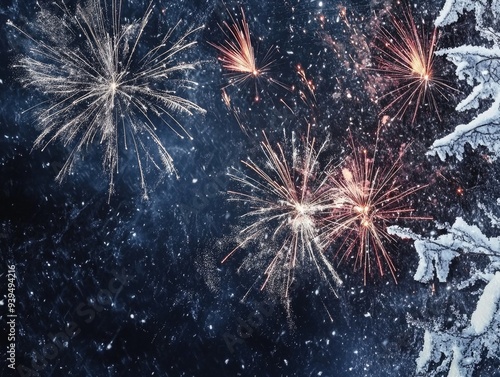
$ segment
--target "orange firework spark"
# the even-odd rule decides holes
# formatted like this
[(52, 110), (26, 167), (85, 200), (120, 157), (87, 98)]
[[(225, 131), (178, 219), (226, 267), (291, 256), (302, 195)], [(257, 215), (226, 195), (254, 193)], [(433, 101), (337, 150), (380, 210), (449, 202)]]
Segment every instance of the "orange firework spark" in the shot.
[(250, 160), (242, 162), (249, 170), (251, 175), (232, 174), (231, 178), (242, 185), (244, 191), (230, 191), (231, 199), (245, 203), (251, 209), (241, 217), (249, 219), (249, 225), (240, 231), (238, 237), (242, 239), (238, 246), (224, 258), (223, 263), (238, 250), (251, 242), (262, 242), (262, 248), (248, 264), (251, 268), (257, 264), (267, 263), (262, 290), (270, 282), (272, 289), (278, 284), (287, 305), (289, 304), (288, 290), (293, 281), (296, 268), (310, 262), (317, 268), (321, 276), (326, 278), (325, 269), (329, 271), (336, 284), (341, 284), (341, 280), (319, 246), (318, 229), (330, 206), (326, 175), (319, 169), (317, 157), (325, 146), (324, 143), (316, 153), (314, 139), (310, 142), (307, 137), (302, 149), (295, 149), (296, 141), (292, 133), (292, 144), (291, 165), (280, 143), (274, 150), (264, 132), (264, 141), (260, 144), (265, 156), (265, 163), (262, 167)]
[[(223, 24), (225, 28), (221, 27), (227, 39), (224, 44), (220, 45), (208, 42), (222, 54), (219, 58), (223, 67), (229, 71), (231, 76), (230, 83), (238, 85), (246, 82), (251, 79), (258, 79), (269, 72), (269, 66), (274, 62), (270, 60), (271, 50), (270, 48), (260, 64), (257, 63), (251, 39), (249, 27), (242, 8), (242, 18), (239, 24), (231, 15), (232, 25), (224, 21)], [(257, 89), (257, 82), (255, 86), (256, 93), (255, 100), (259, 102), (259, 97)]]
[[(302, 83), (304, 83), (307, 88), (312, 96), (314, 102), (316, 101), (316, 97), (315, 93), (316, 87), (312, 79), (311, 79), (307, 77), (305, 69), (299, 64), (298, 64), (296, 69)], [(299, 91), (299, 95), (303, 98), (305, 98), (305, 95), (301, 92), (303, 91)]]
[(380, 34), (379, 38), (383, 46), (376, 47), (380, 54), (378, 58), (379, 70), (389, 77), (395, 79), (399, 87), (382, 96), (381, 99), (387, 96), (394, 97), (388, 105), (383, 108), (382, 113), (389, 109), (398, 106), (395, 116), (401, 119), (410, 106), (414, 105), (412, 124), (415, 120), (419, 107), (426, 104), (436, 112), (439, 120), (441, 120), (435, 96), (435, 91), (447, 100), (446, 92), (450, 90), (456, 90), (448, 85), (434, 73), (434, 54), (438, 39), (438, 32), (436, 27), (430, 36), (423, 29), (419, 30), (408, 7), (403, 13), (404, 17), (401, 21), (391, 14), (391, 23), (394, 29), (394, 34), (384, 27), (380, 27)]
[(403, 152), (394, 163), (387, 169), (376, 167), (375, 155), (371, 160), (367, 155), (367, 151), (363, 148), (361, 157), (353, 144), (353, 157), (346, 160), (339, 177), (332, 176), (332, 186), (331, 193), (333, 202), (329, 222), (323, 235), (324, 242), (329, 244), (340, 238), (344, 240), (336, 255), (342, 253), (340, 263), (354, 254), (355, 258), (355, 269), (364, 269), (364, 283), (366, 284), (368, 273), (371, 273), (371, 260), (374, 256), (381, 277), (384, 275), (383, 261), (385, 261), (396, 283), (396, 268), (385, 246), (385, 241), (391, 241), (391, 237), (386, 230), (388, 223), (397, 219), (429, 219), (425, 217), (415, 217), (410, 215), (413, 210), (402, 204), (401, 200), (426, 186), (415, 186), (405, 190), (397, 182), (397, 177), (402, 165), (401, 160)]
[(225, 104), (227, 109), (232, 113), (240, 128), (245, 134), (249, 134), (246, 128), (242, 119), (242, 117), (241, 110), (236, 106), (231, 103), (231, 98), (225, 89), (224, 87), (222, 90), (222, 99), (224, 104)]

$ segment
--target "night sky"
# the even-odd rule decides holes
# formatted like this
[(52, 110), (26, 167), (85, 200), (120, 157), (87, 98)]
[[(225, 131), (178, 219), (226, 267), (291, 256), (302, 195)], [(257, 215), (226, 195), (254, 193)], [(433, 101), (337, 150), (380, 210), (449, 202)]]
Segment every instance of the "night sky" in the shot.
[[(362, 271), (354, 270), (352, 259), (337, 265), (333, 244), (328, 252), (343, 282), (336, 295), (312, 267), (296, 271), (288, 312), (277, 292), (261, 290), (265, 262), (249, 266), (244, 260), (249, 254), (258, 262), (263, 239), (242, 248), (223, 264), (222, 259), (238, 245), (238, 231), (246, 224), (244, 203), (229, 201), (228, 191), (239, 189), (227, 173), (248, 172), (240, 161), (249, 159), (266, 166), (260, 146), (264, 130), (272, 145), (291, 146), (292, 132), (302, 143), (308, 134), (327, 145), (319, 159), (320, 166), (340, 164), (356, 148), (378, 149), (378, 164), (387, 168), (406, 146), (397, 180), (404, 187), (429, 185), (404, 199), (404, 205), (433, 220), (403, 220), (394, 222), (426, 237), (439, 231), (435, 223), (451, 223), (459, 216), (479, 226), (486, 236), (497, 236), (499, 232), (480, 216), (479, 203), (493, 203), (500, 195), (500, 164), (486, 158), (487, 148), (467, 148), (462, 161), (450, 156), (445, 162), (426, 154), (433, 141), (451, 132), (456, 125), (471, 118), (473, 112), (457, 113), (454, 108), (470, 89), (454, 76), (454, 65), (438, 56), (434, 67), (444, 81), (457, 90), (436, 97), (441, 120), (429, 105), (421, 105), (412, 123), (413, 107), (405, 114), (383, 126), (377, 141), (377, 130), (384, 115), (394, 114), (394, 107), (380, 113), (392, 96), (376, 99), (399, 85), (377, 69), (378, 26), (388, 19), (387, 10), (400, 17), (403, 9), (383, 0), (359, 1), (173, 1), (153, 0), (152, 18), (139, 47), (140, 55), (157, 44), (158, 38), (181, 20), (172, 38), (179, 38), (188, 27), (206, 26), (192, 37), (198, 44), (181, 55), (180, 60), (199, 63), (184, 76), (199, 84), (193, 89), (179, 88), (179, 94), (205, 109), (207, 113), (176, 117), (194, 139), (181, 138), (157, 121), (157, 135), (174, 160), (178, 179), (147, 162), (143, 167), (149, 199), (144, 199), (134, 150), (121, 148), (113, 195), (108, 194), (109, 175), (103, 169), (104, 146), (97, 140), (81, 150), (71, 172), (60, 184), (54, 180), (73, 148), (56, 139), (43, 149), (32, 147), (41, 130), (37, 112), (48, 98), (42, 91), (21, 84), (27, 73), (15, 65), (34, 45), (7, 23), (7, 19), (31, 33), (40, 8), (34, 0), (2, 0), (0, 9), (0, 235), (2, 295), (6, 293), (8, 265), (16, 265), (16, 372), (6, 367), (6, 335), (2, 334), (1, 376), (415, 376), (415, 361), (422, 347), (424, 327), (439, 317), (446, 323), (457, 310), (471, 315), (477, 298), (455, 288), (470, 265), (453, 263), (448, 282), (423, 284), (412, 279), (419, 262), (411, 241), (395, 239), (386, 244), (397, 269), (397, 284), (386, 269), (381, 277), (375, 269), (364, 284)], [(262, 79), (232, 86), (212, 44), (224, 43), (223, 22), (241, 18), (241, 8), (247, 17), (257, 61), (271, 51), (269, 71)], [(442, 29), (440, 47), (479, 42), (474, 34), (473, 17), (466, 15), (454, 26)], [(430, 31), (444, 1), (417, 0), (411, 3), (413, 16)], [(124, 0), (121, 16), (124, 25), (143, 16), (148, 1)], [(498, 376), (499, 361), (485, 360), (477, 369), (475, 376)], [(314, 96), (297, 71), (299, 65), (314, 85)], [(8, 329), (4, 296), (1, 307), (2, 328)], [(222, 87), (231, 99), (231, 109), (222, 102)], [(71, 10), (76, 2), (67, 0)]]

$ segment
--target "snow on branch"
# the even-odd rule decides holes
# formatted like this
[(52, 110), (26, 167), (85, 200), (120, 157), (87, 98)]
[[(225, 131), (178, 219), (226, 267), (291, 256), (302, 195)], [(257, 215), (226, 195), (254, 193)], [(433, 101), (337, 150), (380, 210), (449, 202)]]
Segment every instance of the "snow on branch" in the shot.
[(482, 1), (448, 0), (436, 21), (436, 25), (442, 26), (456, 21), (463, 11), (475, 11), (477, 22), (477, 27), (482, 37), (490, 40), (491, 47), (466, 45), (437, 51), (436, 55), (446, 55), (447, 59), (456, 64), (456, 75), (461, 80), (465, 80), (472, 88), (470, 94), (456, 106), (456, 111), (464, 111), (478, 108), (482, 101), (492, 102), (489, 108), (477, 116), (467, 124), (458, 125), (452, 133), (434, 142), (427, 154), (437, 155), (443, 160), (449, 155), (455, 155), (458, 159), (462, 159), (465, 144), (469, 143), (474, 148), (483, 145), (489, 149), (494, 159), (500, 156), (500, 35), (495, 29), (500, 25), (486, 26), (484, 19), (498, 19), (500, 15), (500, 0)]
[(476, 309), (471, 317), (471, 328), (469, 331), (474, 334), (482, 334), (486, 332), (493, 321), (495, 316), (499, 316), (500, 292), (500, 270), (493, 277), (484, 290), (478, 302)]
[(462, 159), (465, 144), (468, 143), (474, 148), (480, 145), (488, 147), (495, 157), (500, 156), (500, 47), (496, 46), (491, 48), (475, 46), (460, 46), (460, 47), (441, 50), (436, 53), (445, 56), (457, 66), (456, 73), (459, 79), (464, 80), (473, 88), (469, 95), (457, 105), (456, 110), (461, 111), (477, 109), (483, 100), (493, 100), (491, 106), (467, 124), (462, 124), (456, 127), (452, 133), (434, 142), (428, 154), (437, 154), (443, 161), (448, 155), (456, 155), (458, 159)]
[(481, 279), (484, 274), (491, 275), (493, 271), (500, 270), (500, 237), (495, 237), (489, 238), (484, 235), (477, 226), (469, 225), (461, 218), (457, 218), (452, 227), (448, 229), (448, 233), (435, 238), (424, 238), (406, 229), (394, 226), (388, 228), (388, 232), (401, 238), (409, 238), (415, 240), (414, 244), (419, 256), (419, 264), (416, 272), (414, 278), (421, 282), (428, 282), (434, 279), (434, 269), (439, 282), (445, 282), (449, 272), (451, 261), (459, 255), (468, 253), (481, 254), (488, 256), (490, 260), (489, 268), (481, 273)]
[[(435, 21), (435, 26), (442, 27), (453, 23), (457, 21), (460, 15), (462, 15), (466, 12), (474, 12), (476, 16), (477, 28), (483, 28), (488, 18), (489, 11), (496, 12), (500, 9), (500, 0), (447, 0), (446, 1), (439, 15)], [(491, 5), (487, 4), (491, 1)]]
[(434, 238), (424, 238), (407, 229), (394, 226), (388, 229), (389, 233), (400, 237), (413, 239), (420, 260), (415, 279), (422, 282), (430, 282), (434, 277), (434, 272), (441, 283), (446, 281), (450, 268), (451, 261), (459, 255), (474, 254), (485, 256), (488, 262), (482, 271), (471, 267), (471, 277), (456, 286), (459, 290), (481, 281), (486, 282), (485, 288), (478, 288), (479, 297), (475, 309), (470, 318), (457, 312), (452, 328), (443, 329), (439, 318), (427, 325), (419, 325), (425, 328), (423, 347), (416, 361), (417, 376), (441, 376), (447, 372), (447, 377), (471, 377), (484, 357), (500, 360), (500, 237), (486, 237), (477, 226), (467, 224), (462, 218), (457, 218), (454, 224), (447, 228), (447, 233)]
[(419, 264), (413, 279), (425, 283), (434, 280), (434, 268), (439, 282), (445, 282), (449, 272), (449, 266), (453, 258), (459, 255), (457, 251), (452, 248), (454, 241), (452, 235), (448, 234), (441, 236), (434, 240), (425, 239), (407, 229), (401, 228), (397, 226), (388, 227), (389, 234), (396, 235), (402, 238), (409, 238), (415, 240), (415, 247), (419, 256)]
[(486, 286), (471, 317), (470, 325), (462, 326), (462, 321), (458, 320), (452, 329), (442, 331), (426, 329), (424, 335), (424, 345), (416, 361), (417, 376), (435, 377), (443, 375), (444, 372), (448, 371), (447, 377), (472, 377), (478, 365), (484, 357), (500, 360), (500, 337), (499, 333), (500, 325), (500, 272), (497, 272)]
[[(482, 203), (478, 203), (478, 208), (482, 210), (482, 211), (486, 216), (489, 220), (491, 226), (496, 228), (500, 228), (500, 216), (493, 212), (495, 207), (493, 204), (493, 206), (486, 204)], [(497, 198), (496, 202), (498, 209), (499, 211), (500, 209), (500, 198)]]

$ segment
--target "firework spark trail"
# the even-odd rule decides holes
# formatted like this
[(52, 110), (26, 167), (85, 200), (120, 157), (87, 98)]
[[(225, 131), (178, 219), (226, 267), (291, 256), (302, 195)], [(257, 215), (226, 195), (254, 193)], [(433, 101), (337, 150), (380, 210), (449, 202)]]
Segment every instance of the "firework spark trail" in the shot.
[(398, 182), (398, 175), (402, 166), (401, 159), (404, 152), (400, 154), (396, 161), (386, 169), (381, 169), (375, 155), (371, 160), (367, 155), (367, 151), (363, 149), (361, 157), (352, 141), (353, 157), (346, 160), (339, 176), (331, 176), (331, 188), (332, 204), (330, 217), (322, 235), (323, 248), (339, 240), (343, 241), (338, 248), (337, 256), (341, 254), (339, 263), (354, 255), (355, 259), (354, 266), (355, 270), (363, 269), (365, 285), (369, 274), (371, 274), (372, 257), (374, 257), (380, 276), (384, 275), (383, 261), (387, 264), (390, 272), (396, 282), (396, 268), (385, 246), (385, 241), (391, 241), (392, 237), (386, 231), (388, 223), (398, 219), (406, 219), (421, 220), (430, 218), (411, 216), (412, 209), (401, 203), (403, 199), (427, 186), (415, 186), (404, 190)]
[[(287, 304), (289, 306), (289, 289), (293, 281), (295, 270), (311, 260), (321, 276), (328, 280), (325, 267), (336, 284), (341, 284), (341, 280), (319, 246), (318, 231), (322, 218), (330, 207), (327, 186), (326, 175), (318, 169), (318, 156), (325, 147), (325, 142), (316, 153), (314, 139), (310, 142), (306, 139), (303, 150), (297, 150), (295, 136), (292, 134), (292, 166), (287, 161), (287, 156), (279, 143), (274, 150), (264, 133), (264, 141), (260, 144), (265, 156), (264, 168), (250, 160), (242, 162), (253, 175), (239, 175), (231, 174), (231, 178), (240, 184), (246, 190), (230, 192), (232, 200), (244, 202), (251, 209), (241, 217), (249, 220), (250, 224), (239, 232), (242, 242), (224, 258), (223, 263), (237, 251), (253, 241), (266, 242), (265, 249), (261, 249), (258, 258), (262, 261), (271, 260), (265, 271), (266, 277), (260, 289), (264, 289), (269, 282), (274, 287), (277, 282)], [(268, 233), (272, 234), (269, 241), (266, 240)]]
[[(8, 21), (17, 30), (34, 44), (29, 56), (21, 58), (18, 65), (28, 74), (24, 80), (25, 86), (37, 88), (49, 97), (38, 117), (43, 130), (35, 142), (35, 147), (45, 147), (57, 139), (62, 139), (65, 145), (77, 143), (56, 179), (60, 181), (68, 174), (78, 153), (98, 136), (100, 143), (106, 145), (103, 165), (110, 177), (109, 191), (111, 196), (114, 185), (114, 173), (118, 168), (120, 133), (126, 150), (132, 144), (137, 160), (144, 197), (147, 193), (140, 151), (144, 151), (147, 160), (158, 166), (148, 150), (146, 141), (141, 138), (141, 134), (155, 143), (161, 162), (168, 173), (175, 173), (172, 157), (163, 146), (156, 132), (155, 119), (165, 123), (180, 137), (190, 136), (171, 112), (183, 113), (191, 115), (195, 112), (205, 112), (198, 105), (175, 94), (178, 88), (197, 85), (189, 80), (175, 77), (195, 68), (195, 64), (175, 62), (176, 55), (194, 46), (196, 42), (187, 40), (197, 29), (191, 29), (174, 42), (169, 41), (178, 24), (163, 37), (160, 43), (143, 54), (138, 51), (153, 10), (151, 2), (142, 18), (127, 25), (121, 24), (121, 1), (102, 4), (100, 0), (89, 0), (84, 6), (78, 5), (74, 13), (62, 2), (55, 3), (61, 14), (59, 26), (41, 20), (37, 25), (42, 35), (50, 35), (49, 42), (44, 42)], [(68, 39), (72, 39), (79, 35), (83, 41), (81, 48), (75, 48)], [(46, 17), (49, 12), (42, 9), (42, 16)], [(175, 87), (167, 88), (174, 83)]]
[(256, 59), (251, 39), (250, 30), (243, 9), (241, 9), (242, 18), (240, 22), (236, 21), (230, 14), (232, 24), (228, 24), (225, 20), (221, 28), (226, 38), (223, 44), (218, 44), (209, 42), (209, 44), (218, 50), (220, 54), (219, 59), (222, 63), (223, 68), (229, 71), (230, 80), (228, 85), (242, 85), (246, 83), (250, 80), (254, 80), (255, 90), (255, 100), (257, 103), (260, 99), (257, 84), (258, 80), (262, 78), (287, 90), (292, 90), (287, 86), (269, 76), (270, 69), (274, 62), (272, 56), (273, 46), (268, 50), (263, 58), (259, 61)]
[(316, 95), (315, 93), (316, 87), (312, 79), (308, 77), (305, 70), (300, 63), (296, 66), (296, 70), (302, 84), (306, 87), (309, 94), (308, 96), (303, 90), (298, 89), (298, 94), (302, 101), (312, 110), (316, 107)]
[(435, 112), (439, 120), (441, 119), (434, 94), (436, 93), (448, 100), (447, 92), (457, 91), (434, 74), (434, 55), (438, 40), (438, 31), (435, 27), (430, 37), (422, 27), (420, 33), (409, 8), (403, 11), (404, 16), (401, 21), (391, 14), (391, 24), (394, 29), (394, 33), (383, 27), (379, 27), (379, 39), (382, 46), (375, 46), (380, 55), (378, 59), (378, 70), (388, 77), (393, 79), (398, 83), (398, 87), (381, 96), (379, 100), (388, 97), (393, 97), (387, 106), (382, 109), (381, 114), (392, 108), (397, 108), (394, 118), (401, 118), (412, 104), (414, 104), (412, 123), (414, 123), (419, 107), (426, 104)]
[(222, 90), (222, 100), (228, 110), (232, 113), (240, 128), (247, 136), (248, 134), (247, 127), (245, 126), (240, 108), (239, 108), (231, 103), (231, 97), (227, 92), (224, 87)]

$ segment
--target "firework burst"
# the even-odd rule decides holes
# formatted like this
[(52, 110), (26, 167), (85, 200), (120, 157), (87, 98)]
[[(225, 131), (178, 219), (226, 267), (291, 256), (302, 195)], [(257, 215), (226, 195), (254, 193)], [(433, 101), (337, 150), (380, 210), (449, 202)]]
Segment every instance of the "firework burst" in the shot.
[(241, 217), (250, 223), (239, 232), (240, 244), (224, 258), (223, 263), (238, 250), (253, 242), (261, 243), (261, 249), (257, 257), (260, 263), (268, 263), (264, 273), (265, 277), (261, 289), (270, 284), (272, 289), (277, 288), (283, 295), (285, 303), (289, 303), (288, 291), (293, 281), (295, 270), (311, 262), (323, 277), (328, 279), (327, 270), (336, 284), (341, 284), (341, 280), (323, 253), (318, 237), (323, 217), (327, 215), (330, 207), (326, 176), (319, 168), (318, 156), (326, 145), (324, 144), (315, 152), (315, 140), (310, 141), (306, 138), (302, 149), (295, 148), (297, 141), (292, 133), (292, 144), (291, 165), (289, 165), (287, 155), (280, 144), (273, 148), (264, 133), (264, 141), (260, 144), (265, 157), (265, 165), (261, 167), (251, 160), (242, 162), (249, 169), (250, 175), (231, 175), (232, 179), (240, 184), (244, 190), (230, 192), (231, 199), (242, 202), (251, 209)]
[(434, 54), (438, 40), (438, 31), (436, 27), (430, 35), (422, 28), (417, 26), (409, 8), (403, 11), (403, 16), (401, 20), (391, 14), (391, 22), (394, 33), (384, 27), (379, 27), (379, 34), (380, 46), (376, 46), (379, 53), (377, 58), (378, 66), (377, 70), (398, 83), (398, 87), (379, 98), (391, 97), (389, 104), (382, 109), (382, 114), (391, 109), (396, 109), (394, 117), (401, 119), (408, 109), (413, 106), (412, 123), (415, 121), (419, 106), (428, 105), (430, 109), (435, 111), (437, 117), (441, 120), (435, 95), (436, 93), (447, 100), (447, 92), (456, 90), (448, 85), (435, 74), (434, 63)]
[[(272, 64), (271, 55), (272, 48), (269, 49), (261, 62), (257, 62), (252, 44), (249, 26), (246, 19), (243, 9), (241, 10), (242, 18), (240, 22), (236, 21), (231, 15), (232, 24), (228, 24), (225, 20), (221, 28), (226, 38), (224, 44), (208, 43), (219, 51), (220, 55), (219, 59), (222, 63), (223, 68), (229, 71), (230, 84), (239, 85), (246, 84), (249, 80), (253, 80), (255, 84), (255, 102), (260, 100), (258, 92), (257, 83), (258, 79), (266, 77), (270, 70)], [(271, 82), (281, 84), (269, 77), (266, 78)]]
[(361, 150), (361, 155), (353, 145), (353, 156), (345, 160), (344, 165), (341, 169), (341, 174), (331, 176), (331, 195), (332, 203), (331, 212), (328, 224), (322, 238), (325, 243), (323, 247), (337, 240), (342, 240), (342, 244), (338, 249), (337, 255), (341, 262), (353, 256), (355, 270), (363, 269), (364, 281), (366, 285), (367, 276), (372, 273), (372, 259), (376, 260), (375, 264), (381, 276), (384, 275), (384, 260), (396, 283), (396, 268), (386, 248), (385, 243), (392, 240), (391, 236), (386, 231), (388, 224), (398, 219), (426, 219), (428, 218), (411, 216), (413, 209), (406, 206), (402, 203), (403, 199), (426, 186), (415, 186), (405, 190), (398, 183), (398, 175), (402, 166), (401, 159), (403, 151), (394, 164), (385, 169), (380, 168), (375, 156), (370, 160), (366, 150)]
[[(49, 99), (42, 104), (38, 117), (43, 130), (35, 143), (35, 147), (45, 147), (57, 138), (67, 144), (75, 146), (56, 179), (62, 180), (72, 168), (75, 158), (83, 148), (97, 139), (104, 147), (105, 151), (103, 164), (110, 177), (109, 191), (113, 192), (113, 176), (118, 169), (119, 145), (133, 149), (136, 155), (143, 192), (147, 195), (141, 153), (158, 168), (162, 164), (168, 173), (175, 173), (173, 160), (162, 144), (156, 133), (156, 123), (165, 123), (181, 137), (189, 136), (187, 132), (174, 117), (173, 113), (205, 112), (198, 105), (176, 94), (181, 87), (193, 87), (195, 83), (182, 78), (182, 74), (195, 68), (195, 64), (176, 63), (176, 56), (196, 43), (188, 40), (190, 35), (198, 29), (190, 30), (174, 42), (170, 41), (175, 27), (162, 37), (159, 44), (147, 50), (143, 49), (144, 35), (154, 7), (149, 5), (142, 19), (126, 24), (121, 23), (121, 1), (103, 2), (99, 0), (89, 0), (83, 5), (78, 5), (74, 13), (61, 1), (56, 4), (57, 12), (41, 10), (36, 33), (47, 38), (40, 39), (9, 22), (33, 44), (29, 55), (20, 59), (19, 65), (26, 73), (24, 84), (42, 91)], [(159, 155), (159, 161), (155, 162), (148, 147), (152, 140)]]

